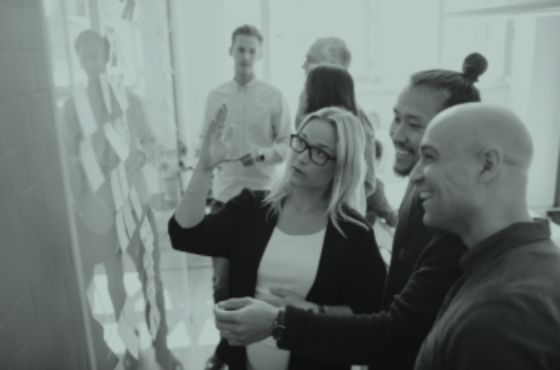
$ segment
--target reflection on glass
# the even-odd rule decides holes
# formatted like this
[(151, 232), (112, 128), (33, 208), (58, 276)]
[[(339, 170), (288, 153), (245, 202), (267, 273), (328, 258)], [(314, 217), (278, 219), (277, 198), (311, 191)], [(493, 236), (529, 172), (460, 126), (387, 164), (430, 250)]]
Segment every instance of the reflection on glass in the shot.
[(59, 110), (61, 136), (64, 140), (66, 165), (69, 181), (66, 185), (71, 202), (75, 227), (82, 268), (78, 273), (84, 277), (93, 352), (88, 355), (94, 357), (98, 369), (139, 368), (183, 369), (186, 348), (185, 289), (178, 273), (175, 285), (163, 287), (162, 268), (162, 251), (167, 247), (166, 230), (160, 219), (168, 219), (174, 205), (164, 201), (177, 198), (178, 188), (177, 143), (173, 109), (172, 70), (170, 64), (166, 25), (161, 1), (66, 1), (44, 0), (54, 85), (54, 99)]

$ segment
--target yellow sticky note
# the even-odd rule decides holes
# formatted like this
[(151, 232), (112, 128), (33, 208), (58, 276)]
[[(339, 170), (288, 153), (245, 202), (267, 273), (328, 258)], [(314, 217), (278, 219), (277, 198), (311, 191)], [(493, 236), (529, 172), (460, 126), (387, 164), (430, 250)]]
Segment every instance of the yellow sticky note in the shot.
[(112, 113), (112, 106), (110, 90), (109, 84), (108, 77), (106, 72), (102, 72), (99, 76), (103, 99), (108, 113)]
[(123, 253), (125, 253), (127, 249), (129, 242), (125, 227), (125, 223), (122, 211), (118, 211), (116, 215), (116, 223), (117, 235), (119, 240), (119, 244)]
[(84, 137), (86, 138), (93, 134), (97, 130), (97, 126), (93, 112), (86, 92), (84, 86), (77, 86), (73, 88), (73, 99), (76, 111), (82, 131)]
[(115, 205), (116, 210), (120, 210), (123, 206), (124, 202), (121, 190), (120, 182), (119, 178), (118, 169), (113, 169), (115, 170), (111, 171), (110, 176), (111, 187), (114, 199)]
[(96, 156), (94, 151), (92, 142), (91, 137), (87, 137), (87, 138), (80, 142), (79, 149), (80, 147), (80, 159), (87, 178), (93, 192), (97, 192), (105, 180), (105, 178), (100, 167)]
[(125, 161), (129, 157), (129, 153), (130, 149), (124, 143), (115, 130), (114, 125), (110, 122), (104, 123), (104, 130), (105, 136), (118, 156), (121, 161)]
[(139, 339), (134, 332), (133, 328), (131, 327), (124, 314), (125, 310), (123, 309), (119, 318), (118, 325), (118, 332), (127, 349), (135, 359), (138, 359), (139, 353)]
[(150, 312), (149, 316), (150, 320), (150, 325), (149, 327), (151, 336), (154, 341), (156, 340), (157, 333), (159, 328), (159, 324), (161, 319), (160, 313), (157, 307), (157, 305), (151, 305), (150, 308)]
[(120, 76), (116, 75), (118, 76), (111, 76), (111, 78), (109, 78), (109, 83), (111, 87), (117, 101), (120, 107), (123, 112), (127, 110), (129, 108), (127, 94), (126, 96), (126, 91), (119, 80)]
[(122, 211), (124, 220), (129, 237), (132, 238), (136, 228), (136, 224), (132, 215), (130, 207), (128, 201), (125, 200), (125, 201), (121, 210)]
[(138, 219), (140, 220), (142, 216), (142, 207), (137, 193), (133, 185), (131, 188), (130, 195), (130, 199), (133, 206), (133, 208), (136, 214)]
[(118, 165), (117, 169), (118, 171), (121, 188), (121, 192), (124, 200), (128, 196), (130, 190), (128, 181), (125, 167), (124, 162), (122, 162)]

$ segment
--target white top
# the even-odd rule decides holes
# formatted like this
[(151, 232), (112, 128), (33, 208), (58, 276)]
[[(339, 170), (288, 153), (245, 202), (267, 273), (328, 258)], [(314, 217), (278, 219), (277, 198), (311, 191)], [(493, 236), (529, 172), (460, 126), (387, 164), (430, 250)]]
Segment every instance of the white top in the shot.
[(228, 110), (225, 122), (224, 129), (231, 125), (236, 127), (228, 158), (235, 158), (260, 149), (265, 156), (265, 161), (245, 168), (240, 162), (224, 163), (218, 167), (213, 182), (213, 197), (222, 202), (226, 202), (241, 192), (243, 188), (255, 190), (268, 190), (276, 174), (276, 165), (285, 160), (289, 149), (289, 137), (292, 132), (292, 124), (287, 103), (279, 89), (255, 78), (242, 86), (234, 80), (230, 81), (211, 91), (207, 100), (204, 124), (201, 131), (202, 138), (210, 122), (223, 102), (227, 104)]
[[(271, 287), (286, 289), (294, 292), (301, 296), (306, 297), (316, 278), (323, 246), (326, 229), (310, 235), (289, 235), (275, 228), (261, 261), (258, 272), (255, 299), (278, 298), (269, 291)], [(271, 336), (264, 340), (247, 346), (247, 362), (249, 370), (274, 370), (287, 369), (290, 352), (277, 348), (276, 342)]]

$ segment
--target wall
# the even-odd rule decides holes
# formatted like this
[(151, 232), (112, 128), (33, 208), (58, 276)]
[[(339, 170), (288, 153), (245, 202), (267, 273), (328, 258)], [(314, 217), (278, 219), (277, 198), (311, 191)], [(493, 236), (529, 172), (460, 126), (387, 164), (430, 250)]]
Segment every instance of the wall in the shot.
[(50, 97), (51, 81), (42, 25), (42, 11), (39, 0), (0, 0), (0, 291), (2, 295), (0, 302), (0, 369), (86, 369), (87, 356), (75, 270), (71, 259), (70, 238), (55, 127)]
[(225, 5), (224, 0), (197, 1), (193, 0), (171, 0), (171, 9), (174, 55), (174, 64), (176, 71), (176, 82), (178, 102), (179, 128), (179, 135), (189, 146), (196, 145), (198, 141), (198, 135), (202, 122), (206, 98), (210, 90), (222, 84), (233, 77), (233, 64), (228, 53), (228, 46), (224, 26), (224, 13)]
[(560, 145), (560, 110), (558, 102), (560, 101), (560, 44), (557, 39), (560, 34), (560, 14), (550, 16), (530, 16), (520, 17), (516, 22), (515, 27), (516, 34), (513, 57), (511, 91), (512, 107), (525, 122), (532, 136), (534, 144), (534, 152), (533, 161), (529, 174), (528, 202), (530, 206), (542, 208), (551, 207), (554, 202), (558, 176), (556, 172), (558, 165), (558, 149)]

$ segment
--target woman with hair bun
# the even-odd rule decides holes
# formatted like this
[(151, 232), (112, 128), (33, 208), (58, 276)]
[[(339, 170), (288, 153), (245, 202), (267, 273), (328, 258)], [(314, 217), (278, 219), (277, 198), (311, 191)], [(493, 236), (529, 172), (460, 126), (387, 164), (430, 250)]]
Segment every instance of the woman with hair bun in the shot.
[[(251, 343), (253, 338), (267, 335), (275, 322), (283, 322), (281, 333), (276, 335), (278, 347), (324, 360), (342, 364), (369, 364), (371, 369), (389, 369), (412, 370), (420, 347), (435, 322), (440, 307), (449, 290), (463, 273), (459, 261), (467, 249), (459, 237), (449, 233), (428, 228), (423, 223), (424, 208), (422, 196), (414, 185), (409, 185), (401, 205), (394, 237), (390, 267), (382, 298), (381, 312), (368, 315), (336, 316), (324, 317), (290, 306), (283, 310), (248, 298), (227, 300), (221, 304), (227, 311), (216, 312), (216, 324), (222, 335), (233, 345), (243, 346)], [(402, 176), (408, 176), (418, 161), (420, 142), (429, 123), (438, 113), (451, 106), (464, 103), (480, 101), (480, 94), (474, 84), (487, 67), (486, 59), (479, 54), (471, 54), (465, 60), (462, 72), (438, 69), (423, 71), (414, 74), (407, 85), (401, 92), (394, 107), (395, 116), (390, 129), (391, 138), (396, 148), (395, 171)]]

